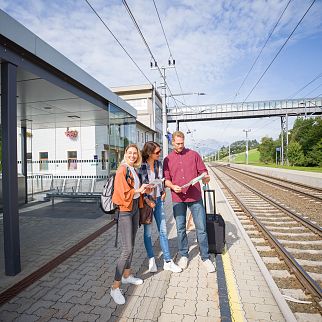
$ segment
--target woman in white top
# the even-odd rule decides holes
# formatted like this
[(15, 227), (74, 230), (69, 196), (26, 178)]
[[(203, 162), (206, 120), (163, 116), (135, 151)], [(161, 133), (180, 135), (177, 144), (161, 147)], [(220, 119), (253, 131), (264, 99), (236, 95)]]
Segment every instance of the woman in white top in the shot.
[[(156, 184), (154, 190), (149, 194), (145, 193), (144, 196), (145, 201), (155, 210), (153, 212), (159, 235), (160, 244), (163, 254), (164, 263), (163, 268), (165, 270), (169, 270), (173, 272), (182, 272), (181, 268), (174, 263), (171, 256), (169, 248), (165, 214), (164, 209), (164, 200), (166, 195), (163, 182)], [(139, 171), (139, 176), (142, 184), (148, 184), (154, 181), (160, 181), (163, 177), (163, 170), (161, 161), (159, 161), (161, 151), (160, 144), (150, 141), (145, 143), (142, 152), (143, 161)], [(151, 234), (152, 234), (152, 224), (144, 224), (144, 243), (149, 260), (149, 272), (156, 272), (157, 268), (154, 256)]]

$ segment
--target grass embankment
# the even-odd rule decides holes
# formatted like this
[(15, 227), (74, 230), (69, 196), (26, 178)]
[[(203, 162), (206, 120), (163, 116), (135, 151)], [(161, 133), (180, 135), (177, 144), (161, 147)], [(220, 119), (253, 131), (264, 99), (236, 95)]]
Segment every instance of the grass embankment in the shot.
[[(260, 162), (259, 157), (260, 159), (260, 154), (258, 150), (256, 149), (252, 149), (254, 150), (249, 150), (248, 159), (248, 164), (251, 165), (267, 167), (278, 168), (303, 171), (313, 172), (317, 172), (322, 173), (322, 168), (320, 167), (307, 167), (280, 165), (276, 165), (275, 163), (269, 164), (267, 164)], [(244, 164), (246, 163), (246, 157), (245, 152), (241, 152), (243, 153), (236, 154), (232, 156), (230, 161), (231, 163)], [(219, 161), (228, 162), (228, 157), (226, 157), (222, 159)]]

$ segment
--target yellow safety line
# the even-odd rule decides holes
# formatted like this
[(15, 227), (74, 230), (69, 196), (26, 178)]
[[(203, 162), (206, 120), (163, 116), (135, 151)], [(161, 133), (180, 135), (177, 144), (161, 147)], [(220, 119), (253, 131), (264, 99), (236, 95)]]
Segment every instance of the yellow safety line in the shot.
[(243, 312), (240, 301), (239, 300), (238, 292), (232, 267), (230, 257), (227, 250), (226, 249), (222, 255), (222, 258), (226, 282), (228, 297), (231, 313), (232, 320), (236, 322), (245, 321), (244, 317), (242, 313)]

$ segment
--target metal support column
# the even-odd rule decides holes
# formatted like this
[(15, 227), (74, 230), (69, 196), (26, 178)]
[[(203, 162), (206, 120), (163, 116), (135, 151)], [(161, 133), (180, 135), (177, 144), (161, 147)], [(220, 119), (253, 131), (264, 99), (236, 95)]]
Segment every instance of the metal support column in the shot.
[(286, 165), (289, 166), (288, 153), (288, 146), (289, 142), (288, 137), (288, 114), (286, 114), (285, 118), (286, 118), (285, 122), (285, 126), (286, 142)]
[(281, 165), (284, 165), (284, 160), (285, 148), (285, 144), (286, 140), (285, 139), (285, 135), (287, 135), (287, 116), (281, 116), (281, 149), (280, 153), (281, 161)]
[(22, 126), (21, 129), (21, 171), (24, 176), (25, 194), (25, 203), (28, 203), (28, 195), (27, 176), (27, 130), (25, 126)]
[(17, 66), (7, 62), (2, 62), (1, 67), (1, 113), (2, 135), (2, 180), (3, 202), (3, 216), (4, 236), (5, 270), (6, 275), (13, 276), (17, 274), (21, 271), (20, 254), (19, 222), (18, 205), (18, 187), (17, 164), (17, 87), (16, 82)]

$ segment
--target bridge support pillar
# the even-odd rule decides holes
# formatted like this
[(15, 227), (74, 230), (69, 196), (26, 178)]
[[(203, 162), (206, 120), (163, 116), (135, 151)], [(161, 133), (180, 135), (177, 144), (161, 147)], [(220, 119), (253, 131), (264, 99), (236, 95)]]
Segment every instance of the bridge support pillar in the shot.
[(281, 116), (281, 165), (287, 164), (288, 166), (288, 115), (286, 114), (285, 116)]

